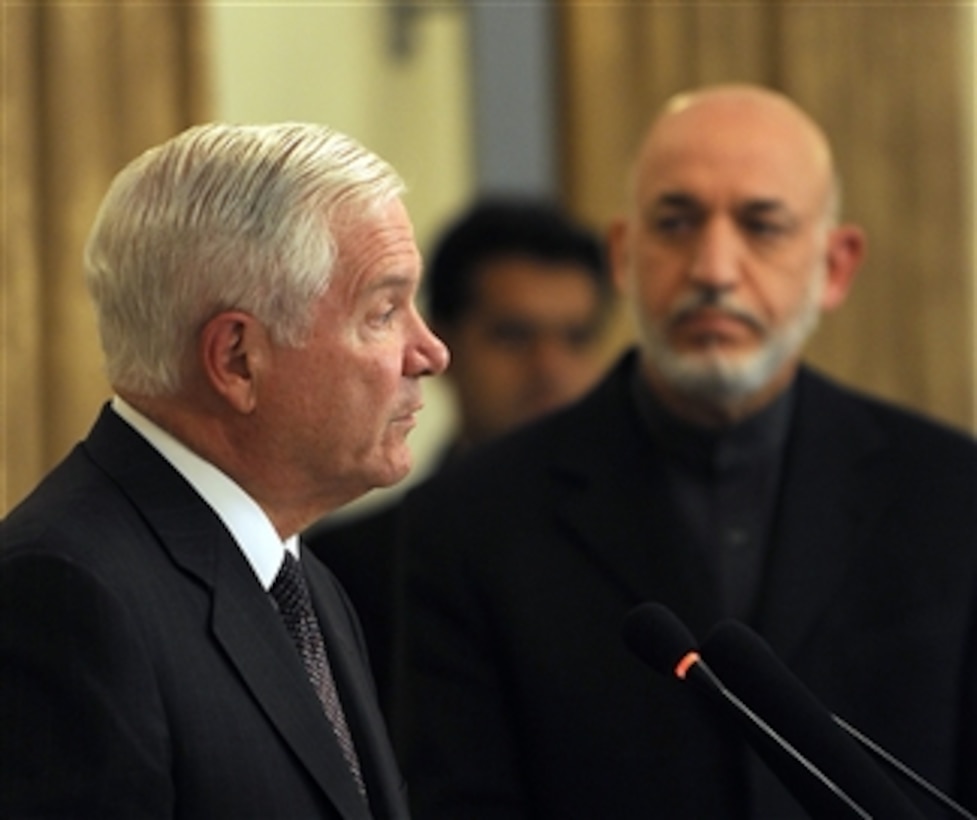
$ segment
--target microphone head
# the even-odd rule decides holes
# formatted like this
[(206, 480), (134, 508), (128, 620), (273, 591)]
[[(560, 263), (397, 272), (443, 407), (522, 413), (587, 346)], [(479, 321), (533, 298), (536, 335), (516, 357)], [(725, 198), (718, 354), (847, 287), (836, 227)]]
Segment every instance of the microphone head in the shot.
[(775, 654), (767, 642), (748, 626), (736, 620), (726, 620), (716, 624), (704, 639), (702, 651), (709, 660), (711, 666), (735, 691), (749, 695), (756, 691), (760, 692), (758, 697), (779, 695), (786, 690), (792, 693), (799, 691), (801, 686)]
[[(832, 781), (871, 816), (907, 820), (922, 817), (909, 800), (890, 780), (863, 748), (835, 722), (830, 712), (778, 657), (770, 645), (746, 625), (735, 621), (727, 621), (717, 625), (704, 639), (701, 651), (716, 675), (751, 709), (762, 717), (789, 743), (793, 745)], [(806, 787), (794, 792), (799, 798), (807, 791)], [(827, 816), (835, 817), (836, 803)]]
[(623, 622), (622, 636), (629, 649), (652, 668), (669, 677), (676, 676), (676, 668), (685, 657), (697, 651), (697, 644), (692, 634), (671, 610), (659, 603), (649, 602), (640, 605), (630, 611)]
[(716, 625), (703, 641), (702, 651), (716, 675), (752, 709), (762, 715), (792, 743), (804, 742), (810, 750), (811, 741), (817, 742), (827, 758), (837, 759), (838, 753), (833, 744), (854, 745), (834, 724), (828, 711), (777, 656), (767, 642), (747, 626), (736, 621), (728, 620)]

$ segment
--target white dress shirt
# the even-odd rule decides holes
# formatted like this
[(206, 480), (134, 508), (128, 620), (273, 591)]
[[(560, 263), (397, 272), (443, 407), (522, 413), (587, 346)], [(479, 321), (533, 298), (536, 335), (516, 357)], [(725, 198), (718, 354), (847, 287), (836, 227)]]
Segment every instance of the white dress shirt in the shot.
[(298, 559), (298, 535), (292, 535), (283, 542), (265, 512), (238, 484), (212, 464), (203, 459), (167, 432), (146, 417), (119, 396), (114, 396), (111, 405), (113, 410), (150, 443), (191, 485), (220, 518), (241, 550), (264, 588), (269, 589), (281, 565), (286, 548)]

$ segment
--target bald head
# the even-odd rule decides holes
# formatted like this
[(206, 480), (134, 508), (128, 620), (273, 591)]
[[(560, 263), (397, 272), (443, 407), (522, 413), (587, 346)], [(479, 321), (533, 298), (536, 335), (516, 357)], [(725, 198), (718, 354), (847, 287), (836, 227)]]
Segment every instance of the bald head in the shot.
[[(650, 182), (667, 178), (669, 168), (693, 155), (698, 158), (703, 175), (720, 166), (738, 165), (758, 188), (767, 184), (792, 197), (799, 207), (817, 209), (832, 221), (838, 216), (838, 188), (833, 157), (829, 141), (820, 126), (794, 102), (782, 94), (759, 86), (730, 84), (713, 86), (679, 94), (669, 100), (649, 128), (639, 151), (633, 172), (632, 184), (639, 190)], [(790, 186), (784, 187), (785, 180), (793, 180)]]
[(679, 93), (670, 98), (663, 107), (659, 119), (663, 119), (667, 116), (694, 109), (709, 108), (721, 109), (730, 108), (758, 112), (764, 111), (779, 112), (782, 116), (803, 123), (806, 128), (820, 140), (826, 143), (826, 139), (819, 125), (789, 97), (772, 89), (761, 86), (742, 83), (714, 85)]

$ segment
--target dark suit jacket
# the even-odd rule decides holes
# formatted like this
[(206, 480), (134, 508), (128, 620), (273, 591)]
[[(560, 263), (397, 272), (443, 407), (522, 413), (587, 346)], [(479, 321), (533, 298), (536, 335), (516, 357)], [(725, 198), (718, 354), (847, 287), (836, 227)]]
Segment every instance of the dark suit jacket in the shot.
[(407, 817), (402, 783), (376, 703), (355, 616), (334, 577), (312, 557), (303, 562), (364, 772), (371, 809), (360, 798), (323, 711), (277, 613), (246, 560), (218, 518), (176, 471), (127, 424), (106, 408), (90, 434), (0, 526), (0, 816), (88, 818), (330, 818)]
[(359, 616), (369, 653), (371, 668), (376, 685), (381, 708), (388, 718), (394, 710), (393, 702), (397, 696), (392, 679), (392, 670), (398, 661), (400, 644), (395, 634), (401, 621), (394, 616), (398, 610), (402, 587), (397, 581), (403, 575), (398, 563), (398, 500), (366, 514), (333, 524), (327, 518), (304, 532), (303, 542), (336, 576), (349, 596)]
[[(695, 692), (644, 667), (618, 638), (625, 614), (641, 601), (659, 601), (673, 609), (701, 641), (722, 615), (710, 571), (677, 537), (659, 453), (639, 422), (629, 388), (631, 355), (584, 401), (490, 447), (413, 491), (406, 500), (410, 751), (405, 764), (417, 818), (596, 820), (600, 818), (791, 818), (805, 815), (768, 772), (749, 762), (739, 739), (722, 726)], [(807, 370), (800, 372), (775, 527), (756, 628), (821, 701), (936, 784), (977, 808), (977, 453), (973, 440), (884, 404), (854, 395)]]

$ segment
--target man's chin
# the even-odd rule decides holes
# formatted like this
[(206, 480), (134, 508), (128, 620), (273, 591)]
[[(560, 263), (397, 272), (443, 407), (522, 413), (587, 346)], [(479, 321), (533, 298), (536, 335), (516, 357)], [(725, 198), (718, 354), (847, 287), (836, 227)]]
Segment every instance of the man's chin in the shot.
[(756, 350), (741, 351), (724, 348), (713, 347), (704, 350), (672, 352), (665, 357), (671, 369), (692, 376), (700, 375), (705, 378), (711, 375), (748, 372), (757, 367), (761, 357)]
[(760, 344), (714, 337), (710, 339), (704, 339), (695, 344), (669, 345), (667, 356), (690, 367), (714, 368), (723, 367), (738, 367), (761, 358), (764, 348)]
[(409, 475), (413, 465), (413, 460), (410, 452), (405, 445), (403, 451), (388, 459), (381, 470), (377, 471), (375, 487), (380, 488), (390, 487), (399, 483)]
[(734, 354), (714, 350), (707, 353), (695, 353), (671, 354), (658, 360), (658, 366), (667, 382), (686, 393), (716, 400), (736, 400), (761, 390), (774, 374), (762, 355), (754, 351)]

